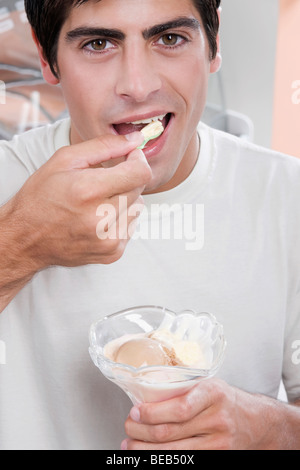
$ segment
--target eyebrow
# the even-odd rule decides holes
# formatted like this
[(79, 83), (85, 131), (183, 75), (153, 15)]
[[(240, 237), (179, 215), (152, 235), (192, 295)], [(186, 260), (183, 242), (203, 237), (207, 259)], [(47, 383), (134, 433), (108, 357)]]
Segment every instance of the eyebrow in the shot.
[(170, 29), (175, 29), (181, 27), (188, 28), (194, 30), (199, 30), (201, 26), (199, 21), (195, 18), (184, 17), (180, 17), (175, 19), (168, 22), (156, 25), (147, 29), (142, 32), (144, 39), (149, 39), (152, 37), (162, 33)]
[[(67, 42), (72, 42), (72, 41), (86, 37), (104, 37), (124, 41), (126, 36), (123, 32), (117, 29), (111, 29), (99, 27), (88, 27), (82, 26), (68, 32), (65, 37)], [(171, 29), (182, 27), (188, 28), (194, 30), (194, 31), (199, 30), (201, 26), (199, 21), (195, 18), (183, 17), (179, 17), (171, 21), (155, 25), (147, 29), (142, 32), (143, 37), (147, 40), (155, 36)]]
[(66, 38), (67, 42), (72, 42), (72, 41), (86, 37), (103, 37), (120, 40), (121, 41), (125, 39), (125, 34), (120, 31), (115, 29), (111, 29), (94, 27), (79, 27), (70, 31), (66, 34)]

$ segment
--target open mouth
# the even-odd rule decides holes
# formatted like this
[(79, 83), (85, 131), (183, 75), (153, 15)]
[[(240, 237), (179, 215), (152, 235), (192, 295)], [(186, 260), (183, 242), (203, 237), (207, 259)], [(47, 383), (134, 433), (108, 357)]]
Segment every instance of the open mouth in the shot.
[[(168, 112), (167, 114), (153, 117), (147, 119), (131, 122), (127, 122), (115, 124), (114, 123), (113, 127), (116, 133), (120, 135), (126, 135), (136, 131), (140, 131), (146, 126), (152, 122), (159, 121), (161, 122), (163, 127), (165, 131), (170, 121), (172, 114)], [(156, 139), (155, 139), (147, 145), (152, 145)]]

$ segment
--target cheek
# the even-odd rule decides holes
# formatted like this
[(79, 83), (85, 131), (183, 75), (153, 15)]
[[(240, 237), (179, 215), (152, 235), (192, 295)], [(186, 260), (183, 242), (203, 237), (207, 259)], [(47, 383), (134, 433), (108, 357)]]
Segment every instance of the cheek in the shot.
[(177, 78), (173, 80), (174, 86), (181, 98), (184, 102), (188, 113), (190, 114), (198, 111), (200, 116), (204, 108), (207, 94), (209, 71), (209, 62), (201, 57), (200, 59), (194, 55), (180, 62), (180, 66), (176, 66), (176, 70), (169, 69), (170, 76)]
[(59, 61), (60, 76), (62, 77), (60, 82), (64, 96), (70, 112), (79, 112), (84, 109), (92, 106), (95, 100), (93, 98), (95, 94), (96, 81), (91, 72), (87, 68), (86, 64), (82, 63), (82, 61), (78, 59), (77, 54), (71, 54), (65, 54), (64, 58)]
[(89, 107), (92, 103), (91, 96), (91, 89), (88, 80), (83, 77), (79, 74), (72, 73), (72, 75), (66, 73), (65, 75), (61, 75), (65, 78), (61, 81), (61, 85), (66, 102), (71, 113), (77, 111), (77, 113), (84, 109)]
[(205, 104), (206, 94), (207, 94), (209, 71), (209, 62), (203, 60), (199, 61), (194, 61), (190, 69), (190, 73), (192, 78), (192, 82), (190, 81), (189, 93), (193, 100), (199, 104)]
[(106, 109), (104, 99), (109, 94), (103, 91), (103, 84), (96, 80), (98, 75), (94, 76), (86, 71), (82, 74), (82, 67), (78, 70), (64, 66), (62, 68), (61, 75), (63, 78), (61, 81), (61, 86), (65, 101), (75, 129), (81, 140), (88, 140), (105, 132), (101, 121), (102, 111)]

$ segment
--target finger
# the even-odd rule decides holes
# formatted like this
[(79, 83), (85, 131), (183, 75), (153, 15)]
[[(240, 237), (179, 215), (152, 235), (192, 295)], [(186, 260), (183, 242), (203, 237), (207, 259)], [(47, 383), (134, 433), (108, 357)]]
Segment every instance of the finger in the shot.
[(131, 205), (126, 213), (120, 214), (118, 221), (118, 227), (120, 239), (124, 240), (128, 240), (133, 237), (133, 236), (138, 224), (138, 220), (144, 208), (144, 203), (142, 197), (139, 197), (136, 202)]
[(183, 395), (162, 402), (152, 403), (144, 403), (132, 409), (130, 415), (133, 420), (148, 424), (181, 423), (190, 420), (210, 407), (214, 402), (215, 397), (214, 393), (213, 380), (203, 380), (202, 382), (194, 387), (188, 392)]
[(113, 204), (109, 203), (105, 203), (98, 206), (96, 214), (100, 219), (97, 223), (97, 228), (96, 232), (99, 239), (110, 239), (108, 238), (123, 240), (128, 240), (132, 237), (137, 225), (137, 220), (144, 208), (144, 202), (142, 197), (136, 192), (132, 192), (127, 196), (117, 196), (113, 198), (116, 202)]
[(144, 187), (152, 180), (152, 171), (142, 151), (140, 150), (135, 150), (129, 153), (127, 160), (111, 168), (102, 168), (93, 170), (99, 179), (99, 193), (105, 194), (108, 197), (119, 195), (130, 192), (138, 188), (141, 188), (140, 192), (144, 191)]
[(129, 240), (133, 235), (136, 229), (138, 223), (138, 219), (142, 212), (144, 208), (144, 204), (142, 198), (140, 197), (132, 204), (131, 204), (127, 211), (124, 207), (123, 211), (119, 213), (118, 217), (111, 220), (111, 224), (114, 224), (114, 228), (109, 226), (111, 233), (116, 233), (119, 240)]
[(127, 439), (123, 440), (121, 444), (121, 449), (124, 450), (193, 450), (237, 450), (225, 439), (221, 435), (217, 435), (201, 435), (185, 439), (174, 441), (162, 443), (154, 443), (142, 441), (143, 440)]
[(134, 440), (140, 440), (148, 442), (158, 443), (171, 442), (190, 438), (200, 434), (206, 429), (206, 420), (202, 423), (198, 415), (192, 419), (183, 423), (168, 423), (152, 425), (140, 424), (135, 423), (131, 418), (128, 418), (125, 423), (125, 430), (127, 435)]
[(186, 439), (182, 439), (182, 440), (164, 443), (151, 443), (138, 440), (125, 439), (121, 444), (121, 449), (124, 450), (157, 450), (155, 451), (162, 450), (195, 450), (202, 449), (200, 439), (196, 437), (194, 438)]
[(127, 210), (134, 204), (138, 202), (143, 203), (143, 199), (141, 195), (142, 191), (143, 193), (144, 186), (135, 188), (131, 191), (127, 192), (123, 194), (111, 196), (108, 200), (113, 206), (115, 206), (117, 210), (117, 214), (122, 213)]
[[(106, 200), (97, 207), (96, 214), (97, 217), (106, 217), (109, 222), (109, 227), (112, 223), (117, 224), (121, 219), (121, 222), (132, 220), (140, 215), (144, 207), (144, 203), (143, 199), (141, 195), (142, 188), (138, 188), (125, 194), (111, 197)], [(109, 213), (110, 217), (108, 218)]]
[(152, 178), (152, 171), (142, 151), (140, 150), (135, 150), (129, 153), (128, 160), (111, 168), (84, 169), (80, 171), (75, 181), (74, 190), (74, 196), (78, 195), (79, 201), (90, 203), (90, 202), (101, 201), (109, 202), (111, 197), (113, 205), (115, 202), (114, 196), (127, 195), (132, 192), (134, 197), (141, 194), (144, 190), (145, 186)]
[(64, 165), (68, 165), (69, 169), (83, 169), (91, 167), (107, 161), (113, 159), (127, 156), (130, 152), (138, 147), (143, 141), (143, 134), (140, 132), (135, 132), (127, 136), (115, 135), (107, 135), (67, 147), (64, 147), (57, 152), (53, 157), (57, 162), (58, 158)]

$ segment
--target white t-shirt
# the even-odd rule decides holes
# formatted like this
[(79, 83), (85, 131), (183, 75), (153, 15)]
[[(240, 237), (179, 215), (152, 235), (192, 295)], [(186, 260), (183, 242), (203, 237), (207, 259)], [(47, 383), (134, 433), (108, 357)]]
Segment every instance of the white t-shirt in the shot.
[[(93, 265), (75, 268), (51, 267), (39, 273), (15, 298), (0, 316), (0, 341), (6, 352), (5, 364), (0, 364), (0, 448), (5, 449), (118, 449), (125, 434), (123, 425), (132, 404), (123, 391), (104, 377), (91, 361), (88, 351), (88, 337), (90, 325), (99, 318), (126, 308), (141, 305), (160, 305), (176, 311), (187, 309), (210, 312), (223, 324), (227, 342), (225, 359), (218, 376), (233, 385), (248, 391), (276, 397), (282, 377), (289, 399), (300, 399), (300, 213), (299, 209), (300, 187), (300, 160), (261, 148), (200, 124), (199, 129), (201, 140), (201, 153), (193, 172), (183, 183), (170, 191), (145, 197), (146, 207), (134, 238), (119, 261), (110, 265)], [(69, 143), (69, 120), (29, 132), (9, 142), (0, 144), (0, 204), (10, 198), (33, 172), (49, 159), (58, 148)], [(185, 237), (178, 236), (178, 225), (170, 239), (147, 239), (147, 235), (165, 220), (169, 220), (169, 205), (186, 216)], [(193, 213), (194, 227), (190, 224), (190, 203), (196, 209)], [(162, 212), (157, 204), (164, 204)]]

